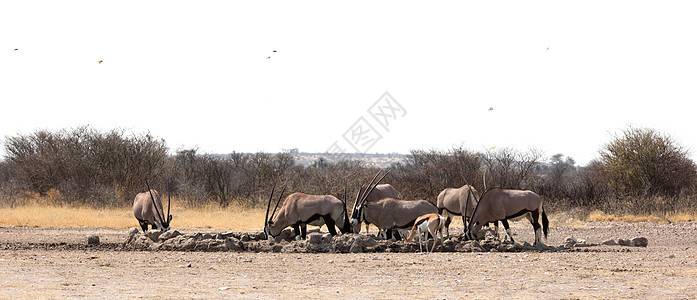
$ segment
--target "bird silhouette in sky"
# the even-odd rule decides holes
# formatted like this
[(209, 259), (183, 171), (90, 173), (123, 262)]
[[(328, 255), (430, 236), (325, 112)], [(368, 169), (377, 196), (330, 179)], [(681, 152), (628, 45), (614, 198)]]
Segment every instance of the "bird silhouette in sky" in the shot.
[(493, 111), (493, 107), (489, 107), (488, 111)]
[(13, 51), (18, 51), (19, 49), (18, 48), (14, 48)]
[(100, 64), (104, 61), (102, 60), (100, 60), (99, 59), (98, 64)]

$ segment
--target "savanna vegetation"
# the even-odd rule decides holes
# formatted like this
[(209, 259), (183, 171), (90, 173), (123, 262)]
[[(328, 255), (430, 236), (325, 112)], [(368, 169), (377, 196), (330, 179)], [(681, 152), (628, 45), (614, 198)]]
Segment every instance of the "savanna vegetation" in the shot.
[[(297, 165), (291, 152), (271, 153), (230, 153), (224, 155), (201, 153), (195, 149), (182, 149), (170, 156), (164, 139), (154, 137), (148, 133), (134, 135), (118, 129), (105, 132), (88, 127), (54, 131), (39, 130), (33, 133), (6, 137), (3, 142), (5, 157), (0, 163), (0, 207), (11, 208), (29, 205), (37, 201), (56, 206), (89, 207), (100, 209), (130, 207), (135, 193), (145, 190), (145, 180), (165, 195), (168, 190), (180, 207), (260, 208), (274, 184), (287, 186), (286, 190), (343, 196), (344, 186), (348, 187), (349, 198), (353, 198), (359, 185), (368, 182), (378, 169), (358, 160), (331, 161), (323, 159), (308, 166)], [(558, 153), (547, 158), (537, 150), (519, 151), (508, 148), (474, 151), (462, 148), (454, 148), (446, 151), (428, 150), (412, 150), (406, 161), (392, 165), (387, 179), (400, 193), (402, 198), (424, 198), (432, 201), (443, 188), (464, 185), (463, 177), (479, 190), (496, 187), (532, 190), (543, 196), (549, 209), (580, 209), (585, 212), (598, 211), (608, 214), (667, 215), (688, 211), (692, 213), (697, 195), (697, 168), (687, 152), (669, 136), (652, 129), (629, 127), (612, 138), (599, 152), (598, 158), (585, 166), (580, 166), (570, 157)]]

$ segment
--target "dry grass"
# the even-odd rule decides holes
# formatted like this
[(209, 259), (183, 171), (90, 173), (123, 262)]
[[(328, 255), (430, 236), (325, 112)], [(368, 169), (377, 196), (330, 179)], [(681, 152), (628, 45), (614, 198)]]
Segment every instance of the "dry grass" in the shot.
[(697, 212), (681, 212), (669, 214), (665, 216), (653, 215), (633, 215), (627, 214), (621, 215), (609, 214), (599, 211), (593, 211), (588, 215), (587, 221), (600, 222), (646, 222), (659, 223), (678, 222), (691, 222), (697, 220)]
[[(16, 226), (62, 228), (69, 227), (99, 227), (122, 228), (139, 227), (130, 208), (116, 209), (97, 209), (84, 207), (50, 206), (38, 204), (29, 204), (13, 208), (0, 208), (0, 226)], [(213, 228), (240, 231), (258, 231), (262, 229), (265, 210), (257, 209), (222, 208), (215, 206), (210, 206), (192, 209), (173, 206), (171, 214), (173, 215), (172, 228)]]

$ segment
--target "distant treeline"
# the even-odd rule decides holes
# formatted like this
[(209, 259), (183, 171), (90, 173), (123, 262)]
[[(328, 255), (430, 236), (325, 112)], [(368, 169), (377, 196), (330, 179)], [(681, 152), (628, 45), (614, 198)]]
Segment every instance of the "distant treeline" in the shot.
[[(366, 184), (379, 169), (358, 160), (343, 160), (336, 162), (321, 158), (307, 166), (297, 164), (291, 152), (215, 155), (198, 153), (196, 149), (179, 150), (175, 155), (169, 155), (165, 140), (147, 134), (129, 134), (119, 129), (103, 132), (86, 126), (73, 129), (53, 132), (40, 130), (30, 134), (8, 137), (3, 141), (6, 157), (0, 163), (0, 205), (11, 206), (22, 204), (28, 198), (39, 196), (51, 197), (57, 204), (86, 205), (97, 207), (122, 207), (131, 205), (136, 192), (145, 191), (145, 179), (163, 194), (168, 192), (185, 206), (201, 206), (214, 202), (223, 206), (234, 205), (254, 206), (263, 204), (273, 185), (286, 187), (287, 193), (298, 191), (313, 194), (332, 194), (342, 198), (345, 186), (351, 203), (361, 184)], [(686, 152), (668, 136), (651, 129), (628, 128), (600, 150), (600, 158), (584, 166), (577, 166), (572, 158), (557, 154), (547, 158), (535, 150), (521, 152), (507, 148), (476, 152), (461, 148), (454, 148), (446, 151), (426, 150), (413, 150), (403, 162), (393, 164), (389, 167), (390, 173), (384, 181), (393, 185), (404, 199), (427, 199), (433, 202), (441, 189), (465, 185), (464, 179), (481, 192), (486, 181), (486, 188), (530, 189), (544, 197), (548, 207), (557, 208), (585, 207), (612, 212), (643, 213), (668, 212), (693, 209), (697, 188), (697, 168)]]

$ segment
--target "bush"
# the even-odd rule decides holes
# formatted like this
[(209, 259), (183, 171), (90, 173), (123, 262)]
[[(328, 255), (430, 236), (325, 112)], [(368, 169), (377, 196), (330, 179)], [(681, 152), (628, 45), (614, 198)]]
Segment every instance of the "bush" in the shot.
[(659, 195), (676, 196), (686, 191), (693, 191), (697, 177), (697, 170), (693, 161), (688, 158), (688, 152), (676, 144), (670, 136), (658, 132), (652, 129), (631, 128), (624, 130), (622, 136), (616, 136), (614, 140), (607, 144), (601, 154), (604, 171), (608, 176), (610, 186), (623, 195), (634, 196), (654, 196)]
[(38, 192), (41, 196), (53, 189), (59, 190), (62, 202), (88, 204), (98, 206), (117, 206), (131, 201), (137, 191), (144, 190), (144, 178), (158, 178), (162, 173), (167, 150), (164, 140), (157, 140), (149, 134), (126, 136), (123, 130), (114, 130), (107, 132), (101, 132), (86, 126), (70, 130), (63, 130), (56, 132), (41, 130), (31, 134), (6, 138), (5, 146), (7, 163), (18, 181), (23, 182), (28, 190)]

